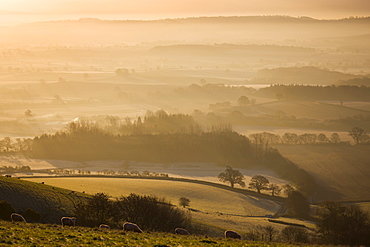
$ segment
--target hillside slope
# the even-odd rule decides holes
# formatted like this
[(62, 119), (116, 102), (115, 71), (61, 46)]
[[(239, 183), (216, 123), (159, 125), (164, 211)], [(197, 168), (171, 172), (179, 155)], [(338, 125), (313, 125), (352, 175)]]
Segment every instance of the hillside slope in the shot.
[(370, 173), (370, 146), (364, 146), (358, 145), (356, 146), (344, 145), (281, 145), (276, 147), (280, 153), (314, 176), (318, 183), (331, 189), (332, 193), (320, 195), (313, 198), (314, 201), (325, 200), (344, 200), (363, 201), (370, 200), (370, 181), (368, 176)]
[(14, 178), (9, 178), (0, 176), (0, 200), (8, 201), (18, 213), (28, 208), (35, 210), (41, 214), (41, 218), (40, 221), (44, 223), (59, 223), (61, 217), (73, 214), (74, 204), (89, 197), (87, 195), (80, 193), (71, 193), (71, 191), (46, 185), (41, 183), (35, 183)]

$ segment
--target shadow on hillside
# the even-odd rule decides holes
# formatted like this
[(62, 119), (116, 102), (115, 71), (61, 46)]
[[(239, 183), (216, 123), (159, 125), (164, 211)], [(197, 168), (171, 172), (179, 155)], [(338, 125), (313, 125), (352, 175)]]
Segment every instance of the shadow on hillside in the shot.
[[(250, 202), (255, 206), (262, 209), (272, 212), (275, 212), (279, 210), (280, 206), (277, 202), (270, 200), (266, 200), (265, 198), (261, 199), (261, 198), (255, 196), (245, 195), (240, 195), (240, 199), (241, 198)], [(244, 207), (245, 212), (247, 213), (250, 211), (250, 207)], [(250, 212), (249, 214), (251, 214)]]
[(324, 202), (325, 201), (334, 201), (343, 200), (344, 196), (343, 194), (331, 187), (323, 185), (326, 184), (320, 179), (318, 179), (315, 175), (314, 177), (317, 184), (317, 191), (309, 198), (307, 199), (309, 200), (311, 204), (315, 204)]

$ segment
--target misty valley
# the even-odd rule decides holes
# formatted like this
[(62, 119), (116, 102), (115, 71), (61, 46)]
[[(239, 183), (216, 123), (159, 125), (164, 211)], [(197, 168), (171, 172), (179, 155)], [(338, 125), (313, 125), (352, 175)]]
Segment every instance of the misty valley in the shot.
[[(370, 48), (369, 17), (322, 20), (305, 17), (271, 16), (186, 18), (140, 21), (116, 21), (87, 18), (75, 20), (47, 21), (0, 27), (0, 175), (0, 201), (8, 201), (16, 211), (27, 215), (27, 222), (56, 223), (62, 216), (75, 215), (79, 226), (95, 227), (105, 222), (114, 228), (121, 228), (122, 219), (134, 221), (146, 231), (170, 232), (177, 226), (186, 228), (196, 235), (219, 236), (230, 227), (241, 234), (243, 239), (254, 241), (317, 244), (370, 244), (362, 235), (369, 232), (370, 188)], [(329, 231), (328, 213), (346, 212), (364, 214), (363, 230), (356, 232), (357, 241)], [(149, 212), (133, 210), (139, 204), (161, 214), (171, 215), (179, 221), (153, 224), (143, 218), (151, 218)], [(93, 203), (104, 203), (100, 221), (96, 219)], [(114, 217), (109, 211), (116, 211), (120, 218)]]

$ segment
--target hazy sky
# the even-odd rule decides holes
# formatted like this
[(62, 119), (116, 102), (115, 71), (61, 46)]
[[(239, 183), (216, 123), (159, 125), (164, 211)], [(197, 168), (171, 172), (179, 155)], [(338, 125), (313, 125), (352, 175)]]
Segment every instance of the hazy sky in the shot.
[(0, 10), (7, 11), (43, 14), (77, 14), (84, 17), (98, 15), (120, 14), (123, 18), (133, 16), (140, 16), (147, 19), (157, 16), (167, 17), (204, 16), (208, 15), (212, 16), (219, 15), (277, 15), (308, 16), (323, 19), (342, 18), (352, 16), (370, 16), (370, 0), (0, 0)]

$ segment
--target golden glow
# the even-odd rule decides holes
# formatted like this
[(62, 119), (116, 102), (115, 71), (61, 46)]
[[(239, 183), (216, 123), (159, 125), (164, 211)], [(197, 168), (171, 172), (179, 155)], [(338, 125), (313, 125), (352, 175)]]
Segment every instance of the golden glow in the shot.
[(32, 13), (47, 14), (108, 14), (147, 15), (162, 14), (172, 18), (179, 14), (179, 17), (189, 16), (220, 15), (278, 15), (309, 16), (315, 18), (342, 18), (352, 16), (365, 16), (370, 15), (370, 5), (368, 0), (316, 0), (308, 1), (286, 0), (274, 1), (276, 0), (227, 0), (229, 1), (221, 0), (35, 0), (31, 1), (27, 0), (0, 0), (0, 11), (6, 11)]

